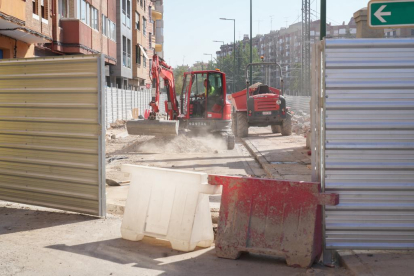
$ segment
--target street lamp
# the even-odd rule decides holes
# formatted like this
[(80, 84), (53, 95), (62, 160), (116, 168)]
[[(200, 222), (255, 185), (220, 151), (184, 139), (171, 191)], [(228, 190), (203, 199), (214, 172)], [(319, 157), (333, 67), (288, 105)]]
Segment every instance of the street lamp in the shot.
[(322, 0), (321, 2), (320, 25), (320, 40), (322, 41), (326, 36), (326, 0)]
[(209, 55), (211, 57), (211, 61), (213, 64), (213, 55), (211, 54), (204, 53), (204, 55)]
[[(253, 19), (252, 12), (252, 6), (253, 8), (252, 0), (250, 0), (250, 63), (253, 63), (253, 45), (252, 28), (252, 23)], [(252, 85), (253, 78), (252, 77), (252, 66), (250, 66), (250, 85)]]
[(219, 19), (222, 20), (233, 21), (234, 25), (234, 45), (233, 54), (234, 58), (233, 67), (233, 94), (235, 91), (235, 83), (236, 75), (235, 77), (236, 60), (236, 43), (235, 39), (236, 31), (236, 27), (235, 23), (236, 21), (235, 19), (221, 18)]

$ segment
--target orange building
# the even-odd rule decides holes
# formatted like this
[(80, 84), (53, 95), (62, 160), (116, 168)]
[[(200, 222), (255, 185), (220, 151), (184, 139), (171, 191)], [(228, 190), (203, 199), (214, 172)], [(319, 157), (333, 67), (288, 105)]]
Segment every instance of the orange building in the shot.
[(116, 0), (0, 0), (0, 58), (21, 58), (50, 55), (77, 54), (89, 54), (104, 53), (107, 64), (116, 64), (116, 20)]
[(52, 27), (50, 13), (48, 12), (49, 8), (47, 0), (29, 0), (25, 1), (21, 0), (0, 0), (0, 59), (7, 58), (18, 58), (33, 57), (35, 52), (34, 43), (50, 43), (52, 40)]

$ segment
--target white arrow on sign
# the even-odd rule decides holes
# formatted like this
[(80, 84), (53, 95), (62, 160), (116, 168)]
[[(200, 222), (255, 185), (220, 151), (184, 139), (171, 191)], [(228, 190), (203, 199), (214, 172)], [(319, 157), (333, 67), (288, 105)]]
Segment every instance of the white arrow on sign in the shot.
[(391, 16), (391, 12), (383, 12), (383, 10), (388, 6), (386, 5), (382, 5), (374, 14), (382, 23), (386, 23), (387, 21), (382, 17), (385, 16)]

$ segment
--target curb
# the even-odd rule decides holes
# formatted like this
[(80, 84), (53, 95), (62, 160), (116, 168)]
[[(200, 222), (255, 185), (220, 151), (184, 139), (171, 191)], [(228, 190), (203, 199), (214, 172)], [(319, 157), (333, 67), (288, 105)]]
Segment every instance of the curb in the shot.
[(257, 149), (250, 141), (245, 138), (241, 138), (240, 140), (241, 140), (243, 144), (247, 149), (252, 156), (256, 159), (261, 166), (265, 172), (268, 178), (273, 178), (272, 168), (268, 161), (266, 159)]
[(346, 250), (342, 251), (338, 251), (337, 253), (338, 263), (343, 267), (347, 269), (352, 275), (357, 276), (373, 276), (375, 275), (366, 264), (364, 264), (355, 252), (351, 250)]

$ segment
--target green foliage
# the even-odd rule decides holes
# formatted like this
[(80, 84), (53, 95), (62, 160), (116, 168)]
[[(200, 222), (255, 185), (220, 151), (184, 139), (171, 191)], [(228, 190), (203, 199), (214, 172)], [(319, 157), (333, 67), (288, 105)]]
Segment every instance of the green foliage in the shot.
[(174, 73), (175, 89), (177, 95), (179, 95), (182, 93), (183, 83), (183, 77), (185, 72), (190, 71), (190, 70), (189, 66), (185, 65), (175, 67), (173, 73)]
[[(236, 46), (236, 62), (235, 71), (236, 75), (235, 80), (235, 92), (241, 91), (246, 88), (246, 67), (250, 62), (250, 47), (249, 43), (245, 43), (239, 42)], [(226, 73), (227, 84), (232, 88), (228, 90), (229, 92), (233, 90), (232, 86), (233, 86), (234, 58), (234, 52), (233, 54), (217, 59), (217, 66), (222, 72)], [(264, 83), (264, 77), (262, 71), (257, 68), (253, 72), (253, 84), (259, 81)], [(253, 48), (253, 63), (261, 61), (260, 57), (256, 48)]]
[(291, 69), (291, 75), (290, 88), (289, 86), (291, 92), (295, 91), (296, 92), (301, 91), (301, 64), (299, 63), (295, 63)]

